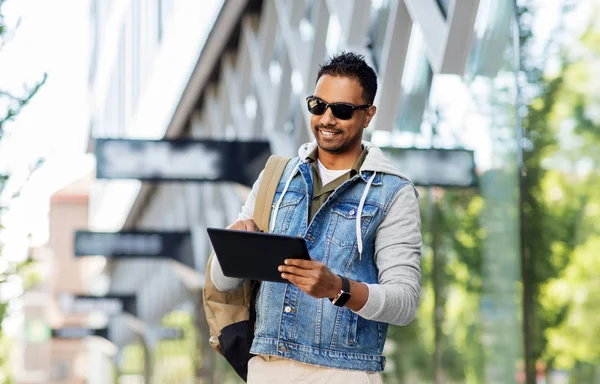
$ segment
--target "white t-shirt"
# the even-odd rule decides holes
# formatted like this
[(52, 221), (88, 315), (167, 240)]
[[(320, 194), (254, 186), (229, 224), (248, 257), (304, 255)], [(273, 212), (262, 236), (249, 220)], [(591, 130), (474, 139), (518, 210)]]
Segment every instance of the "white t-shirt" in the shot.
[(331, 170), (327, 169), (317, 158), (319, 174), (320, 177), (322, 182), (322, 186), (324, 186), (341, 176), (349, 171), (350, 171), (350, 169), (342, 170)]

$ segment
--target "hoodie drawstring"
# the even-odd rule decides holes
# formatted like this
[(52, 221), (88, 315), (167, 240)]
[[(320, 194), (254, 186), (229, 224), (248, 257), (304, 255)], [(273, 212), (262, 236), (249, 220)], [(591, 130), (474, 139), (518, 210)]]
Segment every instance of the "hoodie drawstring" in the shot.
[[(377, 172), (374, 172), (372, 176), (369, 179), (360, 200), (357, 212), (356, 223), (356, 235), (358, 244), (359, 258), (362, 261), (362, 255), (363, 247), (361, 225), (362, 212), (366, 198)], [(301, 159), (295, 166), (287, 180), (283, 190), (275, 206), (274, 212), (271, 216), (269, 226), (269, 232), (273, 232), (276, 221), (276, 219), (280, 206), (292, 180), (302, 163)]]
[(363, 207), (371, 185), (376, 175), (375, 171), (369, 179), (360, 200), (357, 213), (356, 224), (356, 234), (358, 245), (359, 256), (359, 260), (362, 260), (362, 253), (363, 247), (362, 238), (361, 223), (361, 219)]
[(292, 171), (276, 204), (275, 209), (272, 215), (271, 215), (269, 227), (269, 232), (272, 233), (274, 229), (279, 208), (287, 191), (292, 180), (299, 168), (302, 163), (301, 159)]

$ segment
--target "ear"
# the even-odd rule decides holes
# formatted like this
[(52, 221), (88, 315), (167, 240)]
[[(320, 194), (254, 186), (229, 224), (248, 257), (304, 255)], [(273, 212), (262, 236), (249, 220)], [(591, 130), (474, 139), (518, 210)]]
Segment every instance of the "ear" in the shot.
[(377, 108), (376, 106), (371, 106), (366, 110), (364, 122), (363, 127), (365, 129), (369, 126), (370, 122), (374, 116), (376, 112)]

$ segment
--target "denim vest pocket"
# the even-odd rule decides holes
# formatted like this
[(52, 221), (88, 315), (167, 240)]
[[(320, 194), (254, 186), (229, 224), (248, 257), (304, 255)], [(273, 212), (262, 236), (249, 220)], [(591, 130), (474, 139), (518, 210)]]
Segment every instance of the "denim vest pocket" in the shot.
[(352, 311), (351, 311), (350, 315), (350, 319), (348, 337), (348, 345), (353, 346), (357, 344), (358, 342), (358, 319), (359, 315)]
[[(332, 208), (332, 225), (334, 226), (329, 233), (333, 233), (332, 242), (338, 246), (344, 248), (348, 248), (353, 247), (356, 242), (356, 222), (357, 218), (358, 204), (344, 202), (336, 204)], [(377, 214), (379, 208), (376, 205), (364, 204), (361, 215), (361, 235), (364, 236), (369, 225), (374, 216)]]
[[(303, 193), (288, 190), (285, 195), (283, 200), (279, 206), (276, 219), (276, 224), (273, 233), (280, 234), (286, 233), (289, 228), (295, 213), (299, 216), (300, 212), (296, 208), (305, 197)], [(274, 214), (274, 210), (282, 192), (277, 192), (274, 197), (272, 208), (272, 215)]]

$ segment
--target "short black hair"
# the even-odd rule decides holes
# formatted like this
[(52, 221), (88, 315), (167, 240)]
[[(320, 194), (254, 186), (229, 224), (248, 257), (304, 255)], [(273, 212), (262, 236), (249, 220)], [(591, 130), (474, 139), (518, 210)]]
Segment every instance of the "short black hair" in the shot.
[(377, 90), (377, 76), (373, 68), (366, 63), (364, 56), (351, 52), (343, 52), (330, 58), (321, 66), (316, 79), (317, 82), (324, 75), (349, 77), (357, 79), (363, 88), (363, 97), (368, 104), (373, 104)]

